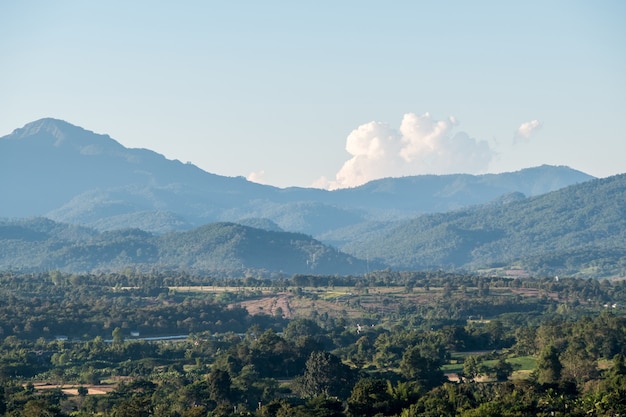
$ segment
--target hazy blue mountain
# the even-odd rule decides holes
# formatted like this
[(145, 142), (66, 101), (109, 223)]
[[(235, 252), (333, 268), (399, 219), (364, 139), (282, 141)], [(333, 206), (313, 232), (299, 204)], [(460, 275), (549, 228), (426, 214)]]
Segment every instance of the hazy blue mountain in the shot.
[(0, 215), (7, 217), (25, 217), (45, 214), (49, 212), (70, 219), (93, 218), (97, 219), (140, 211), (169, 211), (185, 215), (189, 213), (213, 218), (225, 208), (229, 208), (262, 194), (268, 187), (249, 182), (242, 178), (229, 178), (208, 173), (192, 165), (170, 160), (152, 151), (144, 149), (127, 149), (106, 135), (99, 135), (56, 119), (43, 119), (27, 125), (0, 139), (0, 154), (2, 159), (0, 167), (0, 194), (10, 196), (2, 206)]
[(444, 213), (424, 215), (408, 221), (403, 221), (363, 233), (364, 239), (343, 245), (341, 249), (358, 257), (376, 260), (398, 269), (466, 269), (473, 270), (492, 267), (517, 265), (535, 273), (559, 274), (586, 274), (590, 276), (605, 276), (626, 275), (626, 173), (604, 179), (599, 179), (568, 187), (536, 197), (522, 198), (518, 195), (508, 195), (490, 204)]
[(27, 125), (0, 139), (0, 217), (13, 218), (43, 216), (62, 222), (89, 226), (101, 231), (125, 228), (137, 228), (156, 233), (189, 229), (213, 222), (236, 222), (251, 218), (268, 220), (283, 230), (304, 233), (317, 237), (328, 236), (329, 241), (341, 243), (355, 238), (351, 231), (377, 229), (381, 223), (411, 218), (421, 214), (447, 211), (484, 203), (515, 193), (533, 196), (592, 179), (590, 175), (565, 167), (544, 166), (503, 174), (473, 175), (428, 175), (376, 180), (359, 187), (332, 191), (294, 187), (282, 189), (250, 182), (241, 177), (225, 177), (206, 172), (193, 165), (170, 160), (150, 150), (126, 148), (108, 136), (95, 133), (56, 119), (41, 119)]
[[(7, 269), (89, 271), (119, 269), (129, 266), (141, 268), (183, 268), (196, 271), (243, 271), (249, 269), (271, 273), (349, 274), (362, 272), (365, 266), (404, 269), (473, 269), (516, 265), (538, 273), (583, 273), (598, 276), (626, 273), (626, 180), (624, 175), (599, 180), (567, 167), (542, 166), (509, 173), (480, 175), (427, 175), (376, 180), (359, 187), (333, 191), (295, 187), (283, 189), (252, 183), (240, 177), (222, 177), (144, 149), (127, 149), (106, 135), (99, 135), (56, 119), (41, 119), (0, 139), (0, 218), (0, 268)], [(343, 253), (320, 242), (338, 247)]]

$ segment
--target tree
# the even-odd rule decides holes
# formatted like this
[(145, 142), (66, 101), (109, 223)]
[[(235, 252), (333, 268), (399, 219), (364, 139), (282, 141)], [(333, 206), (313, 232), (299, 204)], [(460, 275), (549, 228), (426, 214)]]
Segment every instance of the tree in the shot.
[(55, 417), (61, 415), (57, 407), (52, 406), (46, 402), (42, 400), (29, 400), (24, 406), (23, 410), (19, 415), (23, 417)]
[(147, 417), (152, 415), (152, 406), (149, 398), (142, 396), (136, 396), (125, 400), (122, 402), (113, 409), (112, 416), (115, 417)]
[(385, 381), (379, 379), (367, 378), (362, 378), (355, 385), (350, 396), (347, 401), (348, 403), (347, 416), (352, 417), (373, 416), (379, 414), (384, 415), (388, 415), (387, 411), (391, 408), (392, 397), (387, 390), (387, 385)]
[(306, 404), (308, 413), (303, 414), (306, 416), (327, 417), (345, 417), (343, 403), (339, 399), (325, 396), (319, 396), (310, 399)]
[(400, 413), (404, 409), (412, 404), (416, 403), (421, 395), (423, 391), (420, 383), (404, 381), (406, 382), (399, 381), (395, 386), (389, 381), (387, 381), (387, 393), (392, 397), (392, 404), (389, 413), (396, 415)]
[(625, 376), (626, 374), (626, 360), (623, 354), (618, 354), (613, 357), (613, 365), (611, 369), (610, 375), (613, 377), (618, 376)]
[(296, 358), (291, 345), (272, 330), (267, 330), (260, 335), (250, 346), (249, 360), (262, 377), (289, 376), (289, 366)]
[(555, 384), (559, 382), (561, 377), (561, 372), (563, 367), (559, 359), (559, 354), (555, 346), (549, 345), (541, 351), (537, 362), (537, 366), (535, 372), (535, 376), (539, 384)]
[(597, 375), (597, 367), (595, 359), (588, 352), (584, 343), (579, 339), (573, 338), (575, 339), (570, 340), (566, 349), (560, 357), (560, 360), (563, 366), (562, 371), (562, 375), (564, 379), (568, 379), (577, 382), (578, 384), (582, 384), (593, 378)]
[(482, 364), (477, 355), (468, 355), (465, 359), (463, 365), (463, 376), (473, 382), (473, 380), (484, 372), (484, 368)]
[(184, 411), (181, 416), (184, 417), (203, 417), (207, 416), (207, 410), (205, 406), (201, 405), (196, 405)]
[(515, 351), (518, 355), (530, 355), (536, 353), (536, 330), (533, 328), (528, 326), (524, 326), (519, 328), (515, 331), (515, 336), (516, 342), (513, 347)]
[(116, 327), (112, 332), (113, 343), (116, 344), (121, 344), (123, 341), (123, 335), (122, 331), (120, 327)]
[(229, 402), (231, 394), (231, 378), (228, 372), (220, 369), (214, 369), (208, 376), (209, 395), (211, 399), (219, 404)]
[(339, 398), (346, 398), (350, 391), (354, 382), (355, 373), (350, 367), (342, 363), (340, 359), (330, 353), (321, 351), (311, 353), (306, 363), (306, 369), (304, 373), (297, 381), (298, 391), (304, 397), (315, 397), (320, 395), (329, 396), (335, 396)]
[(596, 392), (587, 394), (591, 399), (591, 403), (595, 405), (597, 415), (626, 415), (626, 364), (623, 354), (616, 354), (613, 359), (613, 365), (606, 377), (599, 385)]
[(428, 356), (424, 356), (421, 351), (419, 346), (413, 346), (405, 351), (400, 364), (401, 371), (406, 378), (409, 379), (415, 380), (427, 387), (433, 387), (444, 381), (444, 375), (440, 368), (441, 366), (441, 362), (439, 358)]
[(505, 381), (509, 378), (513, 371), (513, 367), (510, 363), (506, 362), (504, 358), (500, 358), (493, 368), (496, 380), (500, 382)]

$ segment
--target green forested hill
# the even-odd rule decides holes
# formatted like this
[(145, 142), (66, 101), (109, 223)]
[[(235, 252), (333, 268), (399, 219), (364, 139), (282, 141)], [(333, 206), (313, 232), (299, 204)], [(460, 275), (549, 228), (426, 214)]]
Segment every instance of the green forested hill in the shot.
[(177, 265), (183, 268), (208, 271), (223, 270), (242, 270), (247, 269), (262, 270), (275, 273), (290, 273), (303, 272), (323, 274), (348, 274), (365, 272), (365, 263), (317, 241), (306, 235), (295, 233), (270, 231), (229, 223), (213, 223), (187, 232), (166, 234), (157, 239), (159, 248), (159, 263), (166, 265)]
[[(517, 267), (535, 274), (575, 275), (593, 277), (622, 276), (626, 273), (626, 174), (605, 179), (595, 180), (536, 197), (527, 198), (511, 195), (475, 208), (422, 216), (409, 221), (352, 230), (362, 238), (340, 247), (341, 252), (304, 234), (267, 230), (231, 223), (213, 223), (188, 231), (156, 235), (136, 229), (102, 232), (41, 219), (0, 222), (0, 269), (35, 271), (57, 269), (68, 271), (111, 271), (129, 267), (185, 270), (225, 275), (240, 274), (250, 270), (261, 271), (266, 275), (303, 273), (322, 274), (356, 274), (383, 267), (414, 270), (455, 269), (472, 270)], [(277, 227), (272, 223), (250, 220), (271, 229)]]
[(473, 209), (423, 216), (400, 224), (391, 229), (371, 235), (363, 241), (345, 245), (342, 249), (359, 257), (380, 260), (394, 267), (412, 269), (454, 268), (475, 269), (497, 266), (510, 266), (515, 264), (536, 273), (581, 273), (596, 276), (623, 274), (626, 270), (626, 174), (587, 182), (533, 198), (506, 200)]
[(45, 219), (37, 219), (0, 222), (0, 270), (42, 271), (57, 269), (71, 272), (114, 271), (127, 268), (184, 270), (197, 272), (227, 275), (252, 270), (269, 275), (283, 273), (349, 274), (365, 272), (366, 266), (364, 262), (329, 247), (303, 234), (269, 231), (231, 223), (213, 223), (185, 232), (170, 233), (158, 236), (136, 229), (130, 229), (100, 233), (90, 229), (55, 222)]

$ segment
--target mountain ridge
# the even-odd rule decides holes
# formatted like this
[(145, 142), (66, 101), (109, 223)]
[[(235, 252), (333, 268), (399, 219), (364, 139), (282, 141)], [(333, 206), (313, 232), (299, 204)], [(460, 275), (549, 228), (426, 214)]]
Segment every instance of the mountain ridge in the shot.
[(0, 220), (0, 269), (28, 272), (55, 269), (77, 273), (88, 272), (121, 271), (127, 268), (177, 270), (220, 276), (238, 276), (252, 274), (277, 277), (281, 274), (363, 274), (371, 269), (467, 271), (506, 275), (510, 269), (536, 275), (560, 275), (590, 278), (616, 278), (626, 276), (626, 173), (571, 186), (539, 196), (506, 198), (492, 203), (447, 212), (423, 215), (412, 219), (378, 224), (378, 229), (361, 234), (363, 238), (341, 246), (337, 249), (301, 233), (286, 232), (263, 219), (249, 219), (251, 226), (227, 222), (210, 223), (190, 230), (157, 235), (136, 229), (101, 232), (83, 226), (59, 223), (45, 218), (22, 220)]
[[(472, 270), (489, 268), (496, 264), (517, 265), (537, 273), (564, 274), (577, 274), (582, 264), (599, 276), (626, 275), (626, 188), (626, 173), (574, 185), (542, 195), (493, 204), (488, 204), (445, 213), (430, 214), (397, 223), (365, 238), (339, 247), (344, 251), (357, 257), (366, 255), (373, 259), (383, 260), (390, 267), (398, 269), (465, 269)], [(568, 259), (574, 255), (579, 261), (573, 262)]]
[[(357, 187), (332, 191), (299, 187), (280, 188), (253, 183), (243, 178), (221, 176), (144, 149), (129, 149), (111, 138), (56, 119), (46, 118), (27, 124), (0, 139), (0, 218), (50, 218), (36, 221), (34, 227), (4, 220), (0, 237), (5, 252), (21, 262), (82, 271), (129, 265), (171, 268), (177, 267), (206, 272), (210, 270), (243, 272), (246, 268), (273, 273), (363, 273), (364, 258), (374, 265), (399, 269), (488, 268), (497, 264), (518, 264), (535, 271), (550, 270), (545, 265), (565, 262), (568, 257), (590, 265), (589, 253), (594, 253), (606, 263), (620, 258), (615, 231), (597, 234), (593, 229), (607, 219), (597, 218), (595, 225), (579, 219), (581, 230), (559, 233), (558, 223), (585, 217), (575, 206), (558, 205), (567, 200), (579, 201), (592, 212), (605, 213), (621, 231), (620, 208), (607, 212), (612, 203), (597, 206), (609, 196), (599, 193), (610, 180), (599, 180), (569, 167), (544, 165), (508, 173), (473, 175), (468, 174), (424, 175), (378, 179)], [(575, 200), (579, 188), (596, 199)], [(556, 199), (549, 208), (534, 206), (550, 199)], [(565, 214), (560, 218), (550, 210), (558, 208)], [(618, 252), (606, 250), (612, 243)], [(200, 247), (191, 242), (204, 242)]]
[(57, 119), (47, 118), (29, 124), (0, 139), (0, 195), (8, 196), (0, 207), (0, 216), (11, 218), (45, 216), (60, 222), (75, 223), (104, 230), (138, 227), (156, 233), (191, 229), (207, 223), (225, 221), (235, 222), (249, 218), (265, 219), (274, 223), (283, 230), (304, 233), (317, 237), (339, 230), (375, 222), (401, 220), (424, 214), (451, 210), (487, 202), (512, 192), (535, 195), (594, 178), (567, 167), (542, 166), (504, 174), (424, 176), (379, 179), (355, 188), (332, 191), (299, 187), (279, 188), (250, 182), (241, 177), (226, 177), (204, 171), (194, 165), (168, 159), (153, 151), (145, 149), (128, 149), (107, 135), (98, 134)]
[(272, 231), (226, 222), (208, 224), (191, 230), (154, 235), (139, 229), (130, 229), (100, 232), (86, 227), (60, 223), (42, 217), (12, 221), (0, 220), (0, 270), (31, 272), (46, 270), (58, 270), (70, 273), (122, 272), (128, 268), (147, 271), (157, 269), (223, 276), (238, 276), (253, 272), (257, 275), (274, 276), (281, 274), (294, 274), (345, 275), (367, 272), (367, 263), (324, 244), (306, 235), (288, 232)]

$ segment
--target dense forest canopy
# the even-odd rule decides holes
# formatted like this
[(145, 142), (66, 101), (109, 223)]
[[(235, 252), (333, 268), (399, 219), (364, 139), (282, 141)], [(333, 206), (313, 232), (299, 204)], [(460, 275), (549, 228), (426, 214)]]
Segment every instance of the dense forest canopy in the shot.
[(454, 273), (376, 271), (356, 276), (300, 275), (273, 279), (251, 276), (228, 280), (175, 272), (140, 273), (129, 270), (112, 274), (65, 274), (57, 271), (33, 274), (0, 273), (0, 415), (15, 416), (243, 416), (459, 416), (613, 415), (626, 412), (626, 309), (626, 282), (572, 278), (507, 278)]
[(233, 223), (213, 223), (185, 232), (175, 232), (157, 235), (137, 229), (129, 229), (101, 232), (80, 226), (58, 223), (42, 217), (24, 220), (0, 221), (0, 267), (5, 270), (28, 272), (38, 272), (52, 269), (80, 273), (99, 271), (118, 272), (130, 268), (146, 271), (168, 269), (225, 276), (239, 276), (249, 271), (275, 277), (281, 274), (305, 273), (346, 275), (352, 273), (364, 273), (367, 269), (367, 262), (346, 254), (303, 234), (265, 230)]

